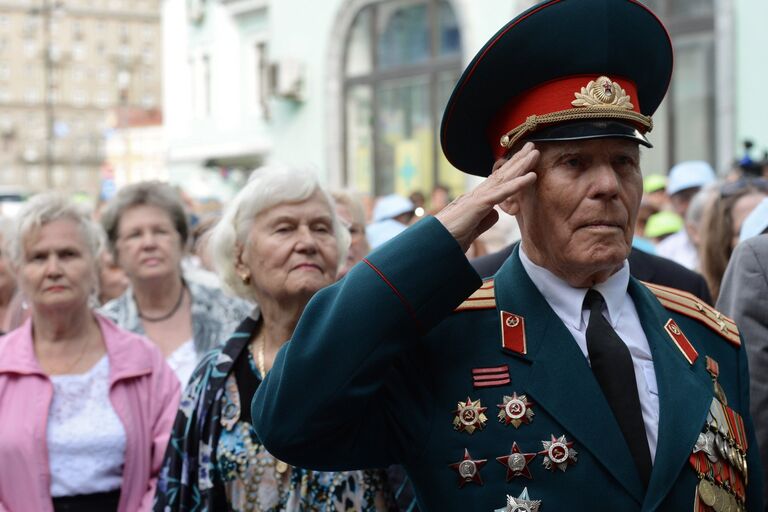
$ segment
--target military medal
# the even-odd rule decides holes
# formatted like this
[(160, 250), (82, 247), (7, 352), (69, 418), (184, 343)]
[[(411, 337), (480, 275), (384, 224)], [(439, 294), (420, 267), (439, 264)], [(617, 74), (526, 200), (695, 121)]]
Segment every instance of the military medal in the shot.
[(716, 500), (716, 488), (714, 484), (708, 480), (702, 479), (699, 483), (697, 488), (699, 497), (704, 504), (710, 507), (713, 507)]
[(487, 422), (487, 418), (484, 413), (487, 408), (482, 406), (480, 400), (473, 401), (468, 397), (466, 403), (462, 402), (458, 402), (458, 408), (454, 411), (455, 415), (453, 422), (454, 429), (458, 431), (465, 431), (471, 435), (476, 430), (482, 430)]
[(541, 505), (541, 500), (531, 500), (526, 486), (517, 498), (507, 495), (507, 502), (506, 506), (495, 510), (495, 512), (538, 512)]
[(521, 452), (516, 442), (513, 442), (511, 453), (508, 455), (496, 458), (496, 460), (507, 468), (506, 481), (509, 482), (514, 478), (518, 476), (522, 476), (532, 480), (532, 477), (528, 463), (537, 456), (537, 453), (521, 453)]
[(276, 471), (280, 474), (281, 474), (285, 473), (288, 469), (288, 464), (285, 462), (281, 460), (275, 459), (276, 462), (275, 467)]
[(704, 452), (709, 460), (714, 463), (719, 459), (715, 451), (715, 434), (710, 431), (700, 433), (692, 453)]
[(465, 449), (463, 460), (449, 465), (449, 467), (457, 472), (459, 476), (459, 488), (462, 488), (467, 483), (472, 482), (479, 485), (483, 485), (482, 479), (480, 475), (480, 468), (486, 464), (487, 459), (476, 460), (472, 458), (467, 449)]
[(542, 441), (543, 451), (538, 453), (544, 455), (543, 465), (547, 469), (553, 471), (557, 468), (564, 472), (567, 468), (569, 464), (573, 464), (577, 462), (577, 458), (578, 452), (572, 448), (573, 442), (567, 440), (565, 434), (556, 439), (552, 434), (550, 441)]
[(706, 368), (712, 379), (715, 397), (724, 405), (727, 405), (727, 398), (725, 393), (723, 389), (717, 380), (719, 375), (719, 365), (716, 360), (715, 360), (709, 356), (705, 356), (706, 364)]
[(516, 392), (511, 396), (503, 396), (503, 404), (496, 404), (500, 410), (498, 414), (499, 421), (507, 425), (512, 424), (516, 429), (523, 423), (529, 424), (534, 416), (533, 410), (531, 409), (532, 403), (528, 401), (526, 395), (522, 395), (518, 396)]

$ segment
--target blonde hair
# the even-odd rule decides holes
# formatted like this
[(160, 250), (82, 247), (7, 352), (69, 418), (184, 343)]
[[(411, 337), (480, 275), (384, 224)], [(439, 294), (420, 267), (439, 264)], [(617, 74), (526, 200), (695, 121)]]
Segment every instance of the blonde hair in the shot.
[(253, 172), (248, 182), (229, 203), (220, 220), (213, 230), (209, 242), (209, 249), (214, 267), (219, 276), (224, 287), (237, 296), (249, 300), (255, 300), (253, 289), (242, 281), (236, 270), (238, 244), (245, 247), (253, 220), (262, 212), (282, 203), (304, 201), (319, 191), (328, 205), (332, 221), (332, 227), (338, 250), (338, 267), (345, 261), (350, 241), (349, 233), (340, 222), (335, 212), (334, 203), (327, 191), (320, 185), (316, 173), (310, 168), (273, 165), (260, 168)]
[(18, 212), (15, 225), (11, 229), (5, 244), (7, 248), (11, 264), (17, 268), (21, 265), (24, 254), (24, 241), (31, 232), (51, 222), (62, 219), (72, 220), (79, 226), (83, 239), (92, 259), (96, 262), (103, 245), (103, 236), (98, 225), (91, 219), (90, 214), (85, 208), (60, 193), (51, 192), (38, 194), (29, 199)]

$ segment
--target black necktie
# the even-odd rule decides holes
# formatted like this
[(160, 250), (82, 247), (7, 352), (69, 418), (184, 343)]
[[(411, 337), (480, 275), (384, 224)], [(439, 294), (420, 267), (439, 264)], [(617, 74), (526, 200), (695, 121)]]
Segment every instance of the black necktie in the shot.
[(587, 347), (592, 370), (601, 388), (625, 438), (641, 478), (646, 488), (649, 482), (652, 466), (649, 448), (640, 405), (631, 355), (626, 345), (603, 316), (602, 311), (605, 303), (601, 294), (591, 288), (586, 295), (584, 305), (591, 311), (586, 333)]

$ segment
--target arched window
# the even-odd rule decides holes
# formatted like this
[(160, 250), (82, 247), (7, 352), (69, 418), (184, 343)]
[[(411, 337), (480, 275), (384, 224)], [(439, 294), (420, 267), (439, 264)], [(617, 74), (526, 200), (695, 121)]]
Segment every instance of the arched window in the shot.
[(344, 141), (343, 178), (347, 185), (376, 196), (394, 192), (406, 195), (418, 189), (428, 194), (436, 183), (442, 183), (457, 191), (464, 186), (462, 175), (451, 168), (439, 148), (438, 130), (442, 111), (462, 70), (460, 31), (455, 14), (447, 0), (387, 0), (366, 5), (357, 13), (346, 40), (343, 71)]

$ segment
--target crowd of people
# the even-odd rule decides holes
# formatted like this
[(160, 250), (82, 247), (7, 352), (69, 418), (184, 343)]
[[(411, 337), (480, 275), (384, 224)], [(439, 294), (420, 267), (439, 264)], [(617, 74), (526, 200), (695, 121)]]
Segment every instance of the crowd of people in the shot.
[[(763, 468), (768, 459), (768, 166), (738, 164), (718, 174), (706, 161), (680, 161), (667, 172), (641, 176), (639, 149), (671, 75), (671, 49), (663, 25), (640, 4), (629, 0), (583, 0), (579, 3), (551, 2), (510, 23), (480, 51), (449, 101), (442, 132), (444, 152), (455, 168), (487, 178), (473, 191), (453, 199), (447, 187), (437, 185), (427, 205), (422, 194), (380, 196), (369, 208), (351, 191), (327, 190), (312, 169), (274, 165), (259, 168), (222, 211), (204, 218), (190, 211), (176, 188), (161, 182), (125, 185), (97, 213), (56, 192), (32, 196), (14, 217), (0, 222), (0, 512), (47, 511), (325, 511), (493, 510), (507, 512), (550, 510), (724, 510), (762, 512)], [(599, 15), (611, 1), (610, 26), (633, 27), (615, 35), (616, 53), (583, 64), (578, 42), (608, 27)], [(512, 51), (524, 42), (536, 50), (541, 69), (497, 80), (499, 66), (523, 65), (527, 56)], [(569, 47), (531, 44), (542, 37), (539, 25), (568, 32)], [(501, 216), (517, 219), (516, 226), (488, 235)], [(592, 73), (613, 68), (628, 63), (618, 81)]]
[[(363, 204), (349, 191), (326, 192), (314, 172), (299, 168), (260, 168), (216, 220), (197, 227), (193, 243), (188, 213), (175, 188), (160, 182), (145, 182), (123, 187), (101, 212), (98, 223), (80, 206), (56, 193), (36, 195), (14, 218), (1, 222), (4, 247), (0, 261), (0, 318), (6, 335), (0, 342), (0, 451), (5, 462), (0, 470), (0, 510), (131, 510), (391, 510), (413, 508), (413, 494), (401, 468), (355, 471), (315, 471), (285, 463), (269, 453), (253, 429), (250, 401), (285, 342), (291, 338), (303, 311), (316, 292), (342, 278), (371, 251), (420, 220), (412, 201), (394, 194), (379, 199), (369, 223)], [(765, 299), (768, 205), (765, 177), (736, 174), (720, 180), (704, 162), (684, 162), (673, 167), (668, 176), (646, 178), (642, 202), (653, 204), (654, 213), (638, 222), (630, 260), (633, 276), (690, 291), (746, 325), (752, 363), (757, 369), (768, 366), (760, 340), (766, 337)], [(506, 248), (472, 262), (480, 276), (493, 276), (518, 243), (512, 235)], [(663, 237), (648, 236), (647, 227), (661, 211), (685, 217), (678, 230)], [(768, 409), (768, 387), (762, 373), (753, 371), (753, 406), (759, 419)], [(669, 269), (672, 282), (643, 273), (644, 267), (665, 268), (646, 254), (663, 254), (681, 266)], [(768, 439), (768, 419), (756, 422), (759, 439)]]

